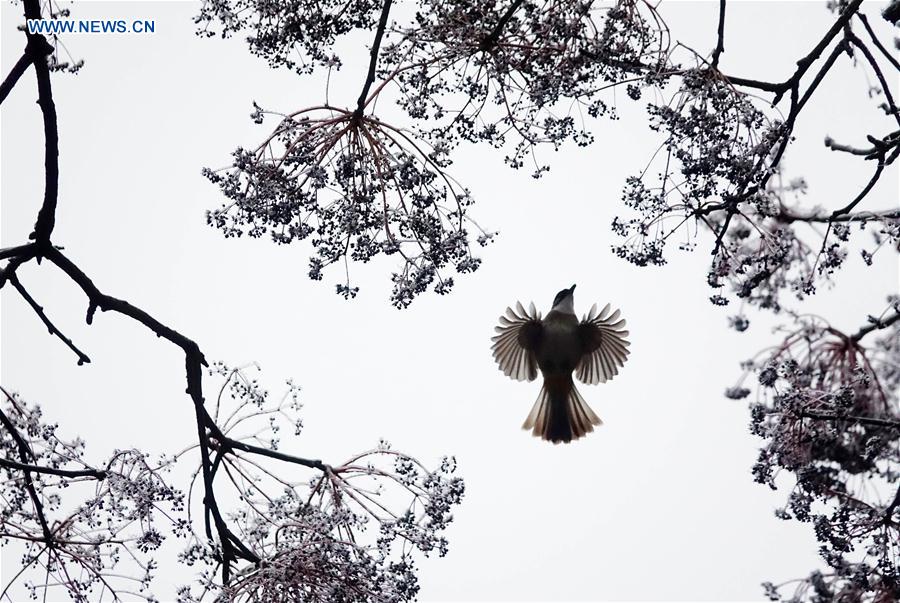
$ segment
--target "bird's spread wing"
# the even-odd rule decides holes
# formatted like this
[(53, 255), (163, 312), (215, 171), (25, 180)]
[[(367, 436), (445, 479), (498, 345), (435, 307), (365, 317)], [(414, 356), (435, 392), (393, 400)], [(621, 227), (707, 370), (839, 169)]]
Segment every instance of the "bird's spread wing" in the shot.
[(620, 318), (620, 311), (616, 310), (611, 315), (609, 303), (598, 314), (596, 303), (583, 319), (579, 326), (579, 334), (582, 344), (582, 356), (576, 368), (576, 377), (585, 384), (594, 384), (606, 382), (618, 374), (618, 368), (623, 366), (629, 353), (628, 347), (630, 343), (624, 338), (630, 333), (623, 329), (626, 320)]
[(527, 312), (521, 303), (517, 302), (515, 310), (507, 308), (505, 315), (501, 316), (499, 326), (495, 327), (497, 334), (492, 339), (493, 343), (492, 348), (494, 357), (504, 374), (516, 380), (525, 380), (532, 381), (537, 377), (538, 369), (535, 351), (538, 345), (542, 331), (541, 316), (532, 302)]

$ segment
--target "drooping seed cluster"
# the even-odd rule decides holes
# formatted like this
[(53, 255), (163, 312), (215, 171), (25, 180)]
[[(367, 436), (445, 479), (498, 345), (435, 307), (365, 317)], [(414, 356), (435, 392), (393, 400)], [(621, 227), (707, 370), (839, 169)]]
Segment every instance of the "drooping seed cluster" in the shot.
[(252, 152), (241, 148), (234, 152), (234, 167), (222, 173), (206, 170), (204, 174), (221, 188), (229, 203), (208, 214), (208, 222), (229, 237), (269, 235), (275, 243), (285, 244), (298, 240), (309, 240), (316, 252), (309, 260), (308, 276), (321, 281), (324, 270), (335, 263), (343, 266), (345, 279), (335, 287), (344, 298), (356, 297), (358, 289), (350, 280), (349, 261), (366, 263), (380, 255), (399, 257), (401, 269), (393, 274), (392, 304), (404, 308), (429, 287), (441, 295), (450, 291), (455, 281), (447, 270), (462, 274), (476, 270), (481, 262), (472, 252), (470, 231), (475, 229), (478, 246), (487, 244), (493, 236), (481, 230), (466, 214), (472, 200), (468, 192), (443, 171), (449, 162), (445, 154), (376, 119), (329, 107), (283, 116), (273, 135)]
[[(56, 424), (46, 422), (39, 406), (27, 403), (18, 394), (10, 393), (2, 407), (4, 418), (16, 430), (0, 429), (0, 447), (3, 459), (13, 460), (42, 469), (25, 473), (17, 468), (3, 466), (0, 485), (4, 503), (0, 510), (0, 544), (25, 544), (20, 561), (23, 567), (39, 567), (41, 579), (28, 581), (25, 585), (33, 599), (56, 600), (63, 595), (80, 602), (102, 598), (139, 597), (151, 602), (156, 601), (151, 585), (159, 565), (155, 559), (157, 550), (170, 535), (183, 539), (190, 531), (182, 492), (166, 483), (175, 459), (163, 457), (153, 461), (149, 454), (135, 449), (117, 450), (104, 462), (93, 464), (85, 460), (85, 442), (79, 438), (63, 439)], [(74, 473), (53, 474), (49, 470)]]
[[(784, 507), (775, 511), (778, 518), (808, 523), (813, 527), (821, 555), (829, 567), (828, 572), (814, 571), (807, 579), (778, 586), (766, 583), (769, 599), (880, 601), (896, 599), (900, 567), (900, 497), (898, 493), (900, 460), (900, 415), (897, 411), (900, 383), (900, 325), (894, 325), (868, 347), (815, 318), (802, 318), (777, 349), (746, 364), (747, 377), (755, 376), (758, 383), (757, 399), (751, 404), (751, 431), (767, 441), (752, 471), (756, 480), (775, 489), (781, 471), (797, 476)], [(728, 392), (735, 399), (750, 396), (750, 390), (739, 385)], [(893, 299), (894, 309), (900, 309), (900, 300)]]
[[(218, 597), (237, 602), (340, 601), (373, 601), (379, 603), (398, 603), (414, 600), (418, 590), (415, 562), (416, 554), (445, 556), (449, 546), (443, 532), (453, 519), (452, 508), (460, 503), (465, 489), (453, 458), (444, 458), (436, 469), (429, 469), (411, 456), (394, 450), (383, 440), (377, 448), (350, 457), (345, 463), (302, 475), (303, 467), (290, 460), (276, 460), (233, 448), (221, 457), (219, 470), (237, 495), (227, 511), (222, 507), (237, 538), (260, 559), (256, 563), (236, 564), (232, 581), (223, 589), (216, 575), (222, 559), (220, 544), (195, 533), (180, 560), (201, 570), (199, 587), (182, 587), (179, 600), (186, 603)], [(288, 438), (278, 435), (283, 424), (300, 433), (298, 389), (290, 383), (284, 396), (272, 399), (248, 368), (234, 369), (216, 363), (211, 371), (223, 381), (215, 406), (215, 417), (222, 422), (224, 434), (249, 444), (266, 444), (272, 451), (287, 452)]]
[[(653, 4), (640, 0), (623, 0), (610, 7), (588, 2), (533, 1), (419, 2), (415, 16), (407, 22), (389, 21), (391, 2), (262, 2), (258, 0), (208, 0), (197, 17), (200, 35), (245, 33), (251, 50), (275, 67), (284, 66), (303, 74), (340, 68), (343, 62), (332, 51), (335, 40), (357, 29), (377, 31), (369, 71), (356, 104), (326, 102), (291, 113), (272, 113), (254, 106), (253, 120), (261, 124), (266, 115), (280, 116), (275, 130), (255, 149), (236, 149), (231, 167), (203, 173), (223, 191), (227, 203), (208, 214), (208, 222), (228, 236), (269, 236), (276, 244), (307, 240), (316, 251), (309, 261), (308, 276), (318, 281), (333, 264), (342, 265), (344, 278), (334, 287), (345, 299), (357, 296), (358, 288), (350, 279), (350, 264), (392, 255), (400, 267), (392, 272), (392, 304), (403, 309), (428, 288), (441, 295), (450, 291), (455, 281), (450, 271), (462, 274), (476, 270), (480, 263), (472, 248), (492, 241), (493, 233), (481, 229), (469, 216), (473, 196), (450, 176), (451, 156), (463, 142), (483, 142), (507, 150), (506, 163), (515, 168), (532, 166), (536, 178), (549, 168), (535, 154), (539, 146), (558, 148), (566, 139), (585, 146), (593, 140), (586, 119), (614, 113), (604, 89), (626, 84), (632, 98), (664, 68), (669, 35)], [(406, 114), (410, 124), (393, 124), (375, 115), (375, 107), (394, 100)]]

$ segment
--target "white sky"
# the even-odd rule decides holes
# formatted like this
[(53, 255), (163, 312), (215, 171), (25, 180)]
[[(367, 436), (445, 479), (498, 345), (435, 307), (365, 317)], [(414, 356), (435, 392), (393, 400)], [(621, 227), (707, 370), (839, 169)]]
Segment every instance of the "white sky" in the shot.
[[(61, 190), (54, 238), (105, 293), (129, 300), (200, 343), (208, 358), (237, 365), (256, 360), (273, 392), (288, 377), (303, 385), (305, 432), (284, 450), (335, 463), (384, 439), (433, 466), (442, 454), (456, 454), (468, 491), (451, 528), (448, 558), (420, 560), (421, 600), (757, 600), (760, 581), (798, 578), (819, 565), (812, 528), (772, 516), (788, 495), (753, 483), (750, 471), (760, 442), (748, 433), (746, 403), (725, 400), (721, 392), (739, 376), (738, 363), (772, 342), (770, 318), (751, 313), (752, 330), (741, 335), (725, 328), (736, 307), (716, 308), (707, 303), (708, 239), (693, 255), (672, 251), (664, 269), (635, 269), (609, 253), (611, 218), (623, 212), (618, 198), (625, 178), (643, 168), (659, 141), (647, 127), (643, 106), (622, 98), (620, 122), (596, 122), (597, 143), (585, 150), (568, 146), (552, 157), (552, 171), (539, 182), (503, 166), (501, 152), (466, 147), (451, 171), (475, 193), (474, 218), (502, 235), (483, 254), (483, 268), (459, 279), (451, 296), (423, 295), (405, 312), (387, 304), (393, 257), (355, 268), (359, 299), (346, 303), (332, 292), (341, 274), (327, 271), (323, 284), (307, 280), (307, 244), (277, 247), (264, 240), (226, 240), (205, 225), (204, 211), (222, 202), (218, 190), (199, 175), (202, 166), (223, 167), (236, 145), (256, 143), (275, 123), (255, 126), (248, 117), (253, 99), (265, 107), (288, 112), (321, 100), (324, 79), (271, 70), (238, 40), (200, 40), (192, 34), (196, 2), (83, 2), (72, 7), (78, 18), (153, 18), (158, 26), (153, 36), (76, 36), (67, 45), (88, 63), (79, 75), (53, 77), (60, 133)], [(92, 327), (84, 325), (85, 300), (50, 264), (20, 269), (21, 281), (94, 362), (82, 368), (14, 293), (3, 292), (1, 382), (41, 405), (66, 434), (86, 437), (89, 457), (101, 460), (115, 447), (139, 446), (150, 451), (176, 451), (195, 436), (193, 412), (185, 393), (181, 352), (123, 317), (98, 314)], [(579, 315), (595, 301), (619, 306), (630, 325), (633, 354), (614, 382), (580, 390), (606, 424), (584, 440), (556, 448), (518, 429), (538, 394), (539, 384), (512, 382), (496, 368), (489, 349), (493, 325), (508, 304), (533, 300), (545, 312), (556, 291), (574, 282)], [(786, 167), (810, 180), (810, 201), (835, 208), (864, 183), (871, 167), (823, 149), (824, 133), (851, 144), (887, 127), (865, 96), (865, 77), (842, 61), (802, 117)], [(723, 71), (748, 77), (783, 80), (831, 23), (823, 2), (729, 3)], [(33, 75), (29, 71), (2, 107), (2, 246), (25, 242), (41, 199), (43, 141)], [(871, 270), (854, 254), (838, 279), (840, 289), (822, 292), (808, 306), (849, 331), (883, 308), (885, 294), (897, 291), (897, 257), (881, 253)], [(717, 3), (662, 3), (674, 36), (705, 52), (714, 46)], [(2, 73), (6, 74), (23, 47), (23, 36), (13, 34), (19, 7), (2, 3)], [(330, 93), (333, 104), (354, 103), (364, 73), (350, 60)], [(872, 210), (896, 204), (896, 170), (872, 192)], [(1, 566), (6, 574), (18, 561), (7, 553)], [(165, 599), (167, 572), (163, 571), (156, 591)]]

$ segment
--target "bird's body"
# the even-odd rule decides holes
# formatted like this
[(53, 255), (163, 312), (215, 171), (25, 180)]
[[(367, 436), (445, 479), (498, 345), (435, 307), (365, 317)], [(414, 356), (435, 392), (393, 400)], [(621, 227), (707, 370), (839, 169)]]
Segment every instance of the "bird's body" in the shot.
[(578, 331), (579, 322), (574, 314), (570, 314), (557, 311), (551, 311), (542, 322), (542, 334), (535, 352), (539, 368), (544, 376), (563, 374), (570, 376), (581, 357), (580, 342)]
[(609, 304), (598, 314), (596, 304), (581, 322), (574, 313), (573, 286), (557, 295), (551, 310), (543, 321), (532, 303), (528, 312), (519, 303), (515, 312), (510, 307), (501, 318), (493, 344), (494, 356), (504, 373), (517, 380), (535, 380), (539, 368), (544, 382), (539, 397), (523, 426), (534, 434), (554, 443), (567, 442), (585, 435), (602, 422), (590, 408), (575, 388), (573, 371), (582, 382), (590, 384), (606, 381), (616, 375), (627, 358), (629, 342), (624, 339), (628, 332), (620, 329), (626, 322), (619, 319), (619, 311), (609, 314)]

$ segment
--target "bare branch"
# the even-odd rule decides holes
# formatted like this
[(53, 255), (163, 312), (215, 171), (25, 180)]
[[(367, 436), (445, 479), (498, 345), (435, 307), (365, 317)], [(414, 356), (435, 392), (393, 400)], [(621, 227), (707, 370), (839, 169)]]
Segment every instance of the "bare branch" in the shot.
[(219, 444), (225, 452), (229, 449), (238, 450), (271, 458), (316, 469), (326, 473), (331, 471), (331, 467), (323, 463), (319, 460), (311, 460), (286, 454), (273, 450), (253, 445), (237, 440), (231, 438), (225, 437)]
[(865, 29), (869, 34), (872, 41), (885, 57), (893, 66), (898, 71), (900, 71), (900, 64), (890, 51), (888, 51), (880, 41), (871, 27), (866, 16), (862, 13), (858, 13), (857, 16), (863, 24)]
[(857, 331), (850, 339), (855, 342), (859, 341), (868, 334), (874, 331), (884, 329), (890, 326), (900, 320), (900, 312), (896, 312), (885, 319), (875, 321)]
[(896, 210), (889, 210), (878, 212), (868, 211), (864, 211), (853, 213), (848, 212), (838, 216), (834, 216), (830, 213), (821, 213), (799, 214), (787, 208), (782, 208), (775, 217), (780, 221), (787, 223), (798, 222), (818, 223), (841, 222), (862, 222), (900, 219), (900, 209)]
[(812, 411), (803, 411), (800, 417), (810, 418), (818, 420), (837, 421), (846, 421), (880, 427), (884, 427), (896, 430), (900, 430), (900, 421), (889, 419), (885, 419), (852, 415), (843, 415), (835, 413), (823, 413)]
[[(43, 506), (34, 484), (30, 471), (24, 469), (23, 474), (26, 489), (32, 501), (43, 535), (45, 543), (51, 548), (54, 544), (53, 535), (45, 516)], [(16, 443), (21, 462), (28, 465), (33, 459), (33, 455), (27, 443), (13, 423), (0, 407), (0, 422)], [(0, 390), (10, 402), (13, 396), (0, 386)]]
[(37, 246), (34, 242), (22, 245), (1, 249), (0, 250), (0, 260), (25, 256), (29, 259), (37, 253)]
[(491, 31), (481, 42), (479, 46), (480, 50), (484, 51), (493, 47), (497, 42), (503, 30), (509, 22), (515, 13), (522, 4), (524, 0), (514, 0)]
[(43, 309), (28, 292), (20, 282), (15, 272), (7, 275), (9, 281), (31, 307), (48, 329), (51, 335), (55, 335), (78, 356), (78, 366), (90, 362), (90, 358), (74, 345), (74, 343), (59, 330), (49, 319), (46, 315)]
[[(42, 111), (45, 143), (45, 184), (44, 199), (33, 230), (29, 238), (41, 243), (48, 242), (54, 228), (58, 193), (59, 167), (58, 159), (59, 151), (59, 142), (56, 110), (51, 87), (49, 66), (43, 56), (33, 60), (38, 87), (38, 103)], [(27, 33), (29, 48), (42, 48), (47, 55), (53, 49), (42, 35)], [(25, 15), (27, 19), (41, 19), (40, 0), (25, 0)]]
[(4, 101), (28, 67), (33, 61), (31, 54), (26, 50), (11, 70), (0, 86), (0, 105)]
[(820, 57), (822, 53), (858, 10), (863, 0), (852, 0), (842, 11), (839, 17), (815, 46), (808, 54), (797, 61), (797, 69), (791, 77), (781, 83), (773, 83), (737, 77), (725, 76), (727, 80), (736, 85), (741, 85), (775, 93), (772, 105), (777, 104), (786, 92), (799, 84), (800, 80), (815, 61)]
[(853, 200), (843, 207), (836, 210), (832, 213), (832, 220), (853, 210), (866, 196), (871, 190), (880, 178), (885, 166), (891, 164), (897, 157), (900, 152), (900, 147), (896, 147), (888, 158), (879, 160), (875, 172), (867, 184)]
[(0, 458), (0, 467), (22, 471), (73, 478), (86, 477), (90, 477), (100, 480), (106, 479), (106, 472), (92, 469), (76, 470), (69, 470), (22, 463), (6, 459)]
[(719, 5), (719, 17), (717, 35), (717, 44), (712, 54), (711, 65), (711, 69), (717, 69), (720, 57), (724, 50), (724, 34), (726, 5), (726, 0), (720, 0)]
[(375, 78), (381, 43), (387, 24), (388, 19), (392, 4), (392, 0), (384, 0), (384, 4), (381, 13), (372, 47), (370, 50), (370, 62), (365, 82), (357, 102), (357, 106), (354, 112), (354, 117), (357, 121), (362, 117), (366, 103), (370, 88), (374, 82)]
[(863, 41), (848, 29), (845, 33), (845, 39), (849, 40), (852, 44), (862, 52), (872, 68), (881, 85), (883, 93), (887, 102), (887, 112), (894, 117), (895, 121), (900, 125), (900, 113), (894, 101), (890, 87), (877, 61)]

